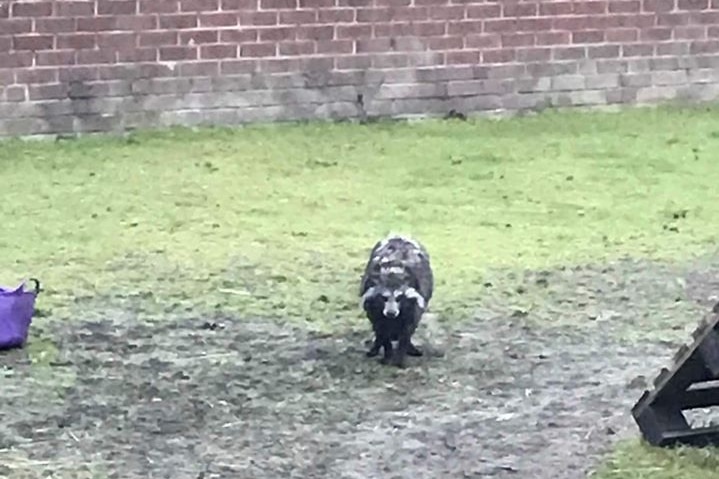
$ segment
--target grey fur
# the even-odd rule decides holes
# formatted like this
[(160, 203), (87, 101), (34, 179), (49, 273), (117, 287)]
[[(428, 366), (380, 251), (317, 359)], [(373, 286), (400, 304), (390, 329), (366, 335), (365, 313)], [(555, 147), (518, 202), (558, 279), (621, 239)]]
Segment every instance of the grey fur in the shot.
[[(380, 348), (384, 349), (383, 363), (391, 361), (397, 366), (404, 367), (406, 355), (421, 356), (423, 352), (412, 344), (411, 339), (433, 295), (434, 281), (429, 255), (425, 247), (414, 239), (400, 235), (390, 235), (375, 244), (370, 253), (360, 285), (361, 306), (366, 313), (375, 334), (374, 344), (366, 354), (370, 357), (377, 356)], [(398, 341), (397, 351), (393, 351), (392, 340)]]

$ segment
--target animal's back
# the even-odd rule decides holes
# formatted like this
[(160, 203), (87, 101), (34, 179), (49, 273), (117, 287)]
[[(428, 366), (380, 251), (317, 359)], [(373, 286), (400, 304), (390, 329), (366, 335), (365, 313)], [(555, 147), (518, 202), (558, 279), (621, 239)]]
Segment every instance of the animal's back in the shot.
[(360, 295), (364, 294), (370, 287), (377, 284), (382, 276), (392, 276), (397, 279), (409, 282), (423, 297), (427, 303), (432, 298), (434, 283), (429, 254), (425, 247), (417, 241), (406, 236), (396, 235), (390, 235), (382, 240), (378, 241), (371, 250), (366, 266), (360, 289)]

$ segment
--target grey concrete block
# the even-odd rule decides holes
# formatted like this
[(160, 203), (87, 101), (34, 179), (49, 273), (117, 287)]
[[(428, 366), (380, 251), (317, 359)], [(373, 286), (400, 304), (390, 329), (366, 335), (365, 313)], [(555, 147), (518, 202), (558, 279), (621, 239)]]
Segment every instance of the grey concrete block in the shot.
[(395, 84), (386, 84), (381, 86), (374, 98), (377, 99), (391, 99), (414, 98), (435, 98), (447, 96), (447, 87), (445, 83), (439, 82), (434, 83)]
[(652, 103), (674, 99), (677, 95), (677, 88), (670, 86), (651, 86), (643, 88), (638, 88), (636, 96), (636, 102), (640, 104)]
[(652, 85), (652, 75), (648, 73), (644, 73), (634, 74), (629, 73), (625, 74), (620, 74), (620, 85), (627, 87), (646, 87)]
[(451, 81), (447, 84), (447, 95), (451, 97), (456, 96), (485, 95), (490, 94), (502, 94), (511, 92), (513, 88), (513, 80), (486, 79), (488, 80)]
[(586, 80), (585, 76), (581, 75), (560, 75), (552, 78), (551, 83), (551, 90), (556, 91), (561, 91), (580, 90), (586, 88)]
[(620, 86), (620, 74), (607, 73), (605, 74), (599, 74), (591, 76), (586, 76), (586, 87), (589, 89), (604, 89), (615, 88)]
[(651, 74), (652, 78), (652, 84), (657, 86), (670, 85), (679, 85), (688, 83), (688, 78), (687, 74), (685, 70), (677, 70), (675, 71), (656, 71)]
[(519, 93), (544, 92), (550, 91), (552, 86), (552, 81), (551, 77), (545, 77), (533, 78), (522, 78), (518, 79), (515, 83), (516, 91)]
[(607, 94), (605, 90), (585, 90), (581, 91), (575, 91), (569, 92), (570, 103), (574, 106), (584, 106), (601, 105), (607, 103)]

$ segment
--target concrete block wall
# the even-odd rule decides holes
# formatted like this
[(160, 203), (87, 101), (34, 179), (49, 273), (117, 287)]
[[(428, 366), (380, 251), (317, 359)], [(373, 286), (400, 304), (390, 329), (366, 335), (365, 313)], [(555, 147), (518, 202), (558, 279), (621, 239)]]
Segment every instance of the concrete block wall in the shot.
[(719, 97), (719, 0), (145, 0), (0, 0), (0, 136), (106, 131), (177, 124), (236, 124), (259, 121), (443, 114), (453, 109), (465, 113), (500, 110), (535, 110), (555, 106), (651, 103), (671, 99), (709, 101)]

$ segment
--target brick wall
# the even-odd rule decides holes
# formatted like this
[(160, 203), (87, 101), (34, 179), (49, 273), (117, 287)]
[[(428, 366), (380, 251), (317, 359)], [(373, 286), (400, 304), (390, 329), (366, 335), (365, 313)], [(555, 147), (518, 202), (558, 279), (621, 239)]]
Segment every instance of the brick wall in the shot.
[(719, 0), (485, 0), (55, 0), (0, 0), (0, 135), (104, 131), (129, 127), (200, 123), (233, 124), (262, 120), (441, 114), (453, 109), (468, 113), (491, 110), (539, 109), (552, 106), (646, 103), (665, 99), (714, 100), (719, 92)]

